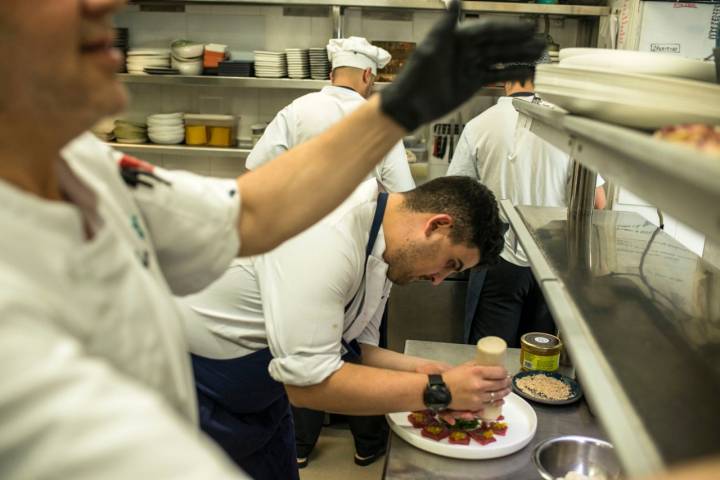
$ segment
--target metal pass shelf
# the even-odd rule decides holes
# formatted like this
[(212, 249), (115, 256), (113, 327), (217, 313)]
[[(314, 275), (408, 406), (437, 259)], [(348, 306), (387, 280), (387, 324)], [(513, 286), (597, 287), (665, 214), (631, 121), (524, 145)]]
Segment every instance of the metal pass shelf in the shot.
[(505, 199), (502, 206), (528, 258), (578, 373), (578, 378), (618, 453), (628, 474), (639, 475), (659, 471), (667, 466), (720, 452), (720, 417), (717, 413), (717, 400), (720, 396), (720, 271), (705, 262), (662, 231), (635, 213), (600, 211), (580, 218), (568, 217), (566, 209), (522, 206), (515, 207)]
[(720, 243), (720, 163), (718, 159), (688, 147), (659, 140), (644, 132), (572, 115), (561, 111), (514, 99), (513, 104), (520, 113), (522, 122), (538, 135), (572, 156), (576, 160), (631, 191), (716, 241)]
[[(153, 0), (132, 0), (132, 4), (161, 4), (165, 3), (188, 4), (200, 4), (204, 3), (221, 4), (254, 5), (307, 6), (382, 8), (420, 10), (442, 10), (446, 7), (441, 0), (262, 0), (173, 0), (169, 1)], [(463, 11), (467, 13), (488, 13), (543, 14), (571, 16), (608, 16), (611, 10), (606, 6), (570, 5), (554, 5), (516, 2), (500, 2), (466, 1), (463, 4)]]
[(245, 158), (250, 153), (249, 149), (211, 147), (201, 147), (182, 145), (135, 144), (128, 144), (113, 142), (105, 142), (110, 146), (118, 150), (128, 153), (164, 154), (185, 155), (212, 157), (232, 157)]

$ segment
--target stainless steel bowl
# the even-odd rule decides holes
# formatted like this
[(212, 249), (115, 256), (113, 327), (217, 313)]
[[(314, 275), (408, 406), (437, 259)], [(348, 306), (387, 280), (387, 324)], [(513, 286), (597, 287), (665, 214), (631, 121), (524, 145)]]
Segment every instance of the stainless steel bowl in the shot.
[(565, 436), (548, 439), (535, 446), (533, 460), (542, 478), (546, 480), (554, 480), (564, 477), (570, 472), (575, 472), (589, 476), (603, 474), (607, 480), (616, 480), (620, 478), (621, 468), (613, 447), (610, 443), (595, 438), (580, 436)]

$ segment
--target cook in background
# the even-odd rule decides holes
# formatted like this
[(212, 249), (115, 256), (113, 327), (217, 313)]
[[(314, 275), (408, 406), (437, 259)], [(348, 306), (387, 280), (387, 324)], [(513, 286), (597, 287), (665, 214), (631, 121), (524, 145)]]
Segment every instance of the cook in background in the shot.
[[(498, 199), (510, 199), (514, 205), (527, 205), (553, 207), (565, 207), (567, 203), (567, 191), (572, 170), (569, 156), (525, 128), (517, 127), (518, 114), (512, 104), (514, 97), (531, 102), (535, 99), (531, 75), (522, 81), (509, 81), (504, 84), (506, 96), (499, 98), (496, 104), (468, 122), (462, 134), (448, 170), (447, 175), (466, 175), (481, 182), (493, 191)], [(473, 344), (482, 337), (492, 335), (502, 337), (510, 347), (520, 347), (520, 336), (528, 332), (556, 333), (556, 328), (541, 291), (533, 275), (526, 256), (510, 228), (505, 235), (505, 246), (498, 264), (486, 269), (476, 269), (471, 272), (466, 301), (465, 324), (465, 337), (467, 342)], [(599, 176), (595, 200), (595, 208), (604, 208), (605, 197)], [(528, 64), (529, 70), (534, 71), (534, 64)], [(542, 61), (549, 62), (549, 58), (545, 55)]]
[[(0, 420), (0, 478), (126, 479), (131, 478), (243, 478), (242, 474), (197, 430), (195, 393), (181, 320), (180, 304), (171, 295), (198, 291), (223, 273), (235, 255), (257, 254), (270, 249), (325, 216), (343, 200), (406, 132), (456, 107), (483, 84), (518, 72), (493, 70), (490, 66), (513, 57), (532, 57), (540, 54), (530, 28), (494, 23), (449, 27), (446, 20), (426, 43), (425, 55), (416, 57), (421, 72), (452, 51), (459, 57), (476, 58), (471, 76), (466, 62), (447, 61), (439, 78), (410, 82), (419, 73), (410, 71), (384, 95), (373, 98), (327, 132), (236, 181), (208, 179), (186, 173), (164, 171), (117, 153), (84, 132), (101, 118), (124, 109), (127, 94), (115, 74), (122, 58), (112, 47), (111, 18), (124, 0), (5, 0), (0, 3), (0, 49), (5, 57), (0, 69)], [(497, 47), (509, 37), (514, 38), (512, 55)], [(433, 90), (445, 88), (449, 94), (438, 99)], [(464, 88), (449, 89), (450, 78)], [(336, 159), (342, 155), (346, 160), (339, 169)]]
[(201, 425), (253, 478), (298, 478), (293, 429), (288, 399), (297, 407), (354, 415), (374, 415), (435, 407), (422, 401), (429, 377), (421, 373), (441, 373), (453, 400), (439, 407), (477, 411), (492, 399), (500, 399), (509, 393), (505, 368), (467, 364), (455, 368), (378, 347), (381, 321), (392, 283), (403, 284), (423, 278), (439, 285), (448, 274), (495, 261), (503, 246), (504, 225), (500, 222), (497, 205), (491, 191), (473, 180), (459, 176), (436, 179), (406, 193), (386, 194), (374, 179), (364, 182), (345, 203), (315, 226), (265, 255), (236, 261), (224, 276), (206, 290), (184, 300), (198, 314), (196, 320), (188, 316), (188, 332), (199, 399)]
[[(321, 133), (364, 103), (371, 94), (378, 68), (383, 68), (392, 58), (387, 51), (372, 45), (364, 38), (351, 37), (346, 39), (332, 39), (327, 46), (327, 53), (332, 65), (330, 77), (332, 85), (324, 87), (321, 91), (308, 94), (297, 99), (280, 111), (268, 126), (246, 161), (246, 167), (252, 170), (294, 147)], [(368, 465), (385, 451), (388, 429), (384, 416), (371, 416), (355, 417), (349, 416), (348, 420), (356, 448), (355, 462), (361, 465)], [(391, 192), (410, 190), (415, 187), (402, 142), (398, 142), (387, 155), (374, 169), (369, 178), (375, 177)], [(301, 468), (305, 466), (319, 436), (324, 418), (323, 412), (293, 407), (298, 463)], [(341, 157), (336, 160), (341, 162), (346, 160)]]
[[(281, 110), (267, 127), (264, 133), (247, 158), (246, 167), (252, 170), (268, 162), (284, 152), (316, 136), (365, 103), (371, 94), (378, 69), (384, 67), (391, 59), (390, 54), (384, 49), (371, 45), (366, 39), (359, 37), (352, 37), (345, 39), (331, 39), (326, 48), (332, 67), (330, 76), (331, 84), (320, 91), (302, 96)], [(402, 142), (398, 142), (375, 168), (369, 178), (376, 177), (390, 192), (403, 192), (415, 187)], [(342, 156), (335, 159), (339, 162), (348, 161)]]

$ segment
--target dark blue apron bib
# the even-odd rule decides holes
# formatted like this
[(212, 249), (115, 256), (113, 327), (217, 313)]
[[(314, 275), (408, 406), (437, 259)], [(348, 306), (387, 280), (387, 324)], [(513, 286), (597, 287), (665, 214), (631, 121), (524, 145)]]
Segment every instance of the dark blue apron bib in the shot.
[[(256, 480), (299, 480), (296, 458), (294, 431), (290, 406), (283, 384), (271, 378), (267, 369), (273, 357), (268, 347), (251, 354), (235, 359), (214, 360), (191, 354), (198, 397), (200, 425), (203, 430), (215, 440), (246, 473)], [(387, 201), (387, 193), (381, 192), (378, 197), (377, 205), (366, 250), (366, 261), (372, 250), (381, 225)], [(351, 362), (359, 362), (361, 353), (358, 343), (354, 340), (348, 343), (343, 340), (344, 353), (343, 360)], [(358, 315), (362, 310), (362, 305), (358, 310)], [(349, 308), (352, 301), (344, 308)]]

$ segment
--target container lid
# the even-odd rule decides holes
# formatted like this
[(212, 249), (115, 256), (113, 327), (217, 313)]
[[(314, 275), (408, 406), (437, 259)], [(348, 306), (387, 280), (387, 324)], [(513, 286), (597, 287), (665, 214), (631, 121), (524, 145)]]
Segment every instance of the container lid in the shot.
[(197, 125), (220, 126), (234, 127), (236, 121), (234, 116), (230, 115), (204, 114), (185, 114), (185, 121), (186, 125)]
[(521, 336), (521, 344), (544, 350), (552, 350), (558, 348), (561, 344), (559, 338), (553, 335), (537, 332), (531, 332)]

